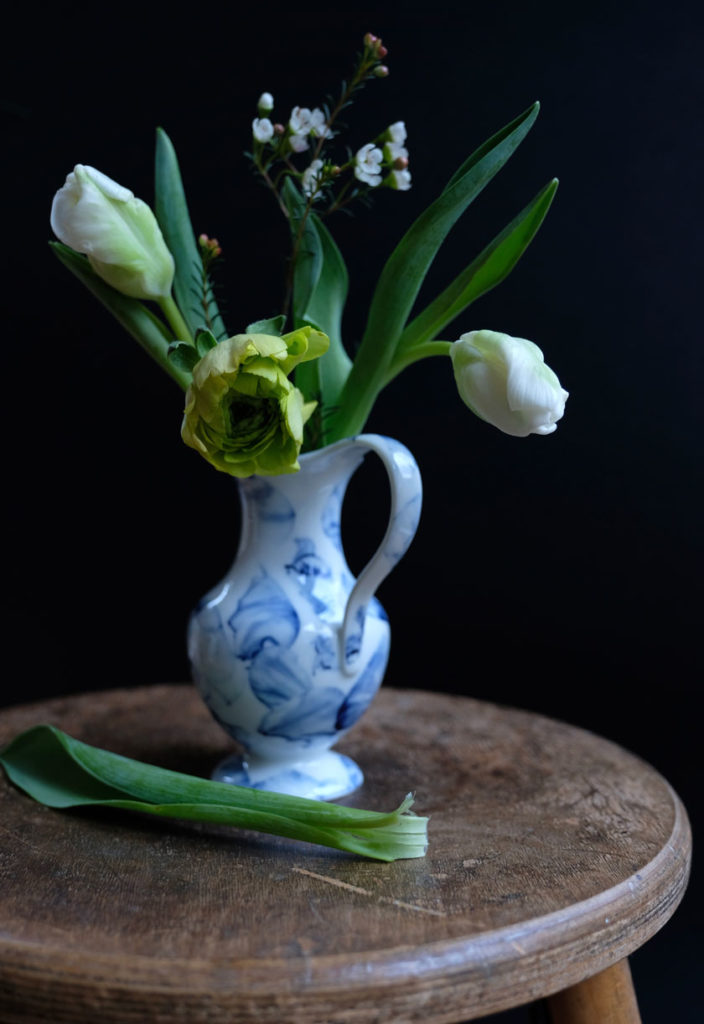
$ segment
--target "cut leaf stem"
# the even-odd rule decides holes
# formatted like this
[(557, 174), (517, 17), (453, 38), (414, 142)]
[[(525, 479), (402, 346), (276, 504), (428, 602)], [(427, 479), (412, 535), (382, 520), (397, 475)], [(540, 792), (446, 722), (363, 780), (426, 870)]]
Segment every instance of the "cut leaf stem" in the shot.
[(271, 793), (209, 780), (157, 767), (85, 744), (50, 725), (39, 725), (20, 734), (0, 754), (0, 761), (12, 782), (35, 800), (51, 808), (66, 809), (87, 805), (111, 807), (171, 818), (221, 824), (263, 832), (330, 847), (384, 861), (423, 857), (427, 848), (427, 819), (411, 813), (412, 798), (409, 794), (393, 812), (386, 813), (350, 808), (299, 797)]

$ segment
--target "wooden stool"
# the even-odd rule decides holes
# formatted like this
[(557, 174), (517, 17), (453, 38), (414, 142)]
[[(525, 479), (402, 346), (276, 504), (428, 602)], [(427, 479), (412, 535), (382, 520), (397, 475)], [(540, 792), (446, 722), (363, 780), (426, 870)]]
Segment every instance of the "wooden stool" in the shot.
[[(383, 688), (367, 714), (340, 745), (366, 772), (365, 787), (346, 802), (388, 811), (413, 789), (418, 813), (431, 815), (427, 858), (384, 864), (274, 837), (106, 811), (57, 812), (37, 805), (2, 779), (0, 793), (0, 1021), (84, 1024), (245, 1024), (370, 1024), (374, 1022), (462, 1022), (548, 996), (553, 1024), (634, 1024), (639, 1018), (626, 958), (654, 934), (674, 912), (687, 882), (691, 838), (685, 810), (664, 779), (639, 759), (593, 734), (535, 715), (453, 696)], [(204, 776), (232, 747), (190, 686), (157, 686), (91, 694), (17, 707), (0, 714), (0, 745), (34, 723), (49, 722), (87, 742), (168, 767)]]

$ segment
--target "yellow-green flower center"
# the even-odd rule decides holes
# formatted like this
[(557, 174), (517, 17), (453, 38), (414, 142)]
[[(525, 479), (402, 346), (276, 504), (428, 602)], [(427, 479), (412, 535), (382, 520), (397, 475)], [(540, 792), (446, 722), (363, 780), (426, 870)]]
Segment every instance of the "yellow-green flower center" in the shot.
[(268, 445), (278, 429), (280, 414), (279, 401), (271, 398), (254, 398), (235, 393), (232, 397), (228, 409), (230, 424), (226, 446), (232, 451), (253, 450), (258, 450)]

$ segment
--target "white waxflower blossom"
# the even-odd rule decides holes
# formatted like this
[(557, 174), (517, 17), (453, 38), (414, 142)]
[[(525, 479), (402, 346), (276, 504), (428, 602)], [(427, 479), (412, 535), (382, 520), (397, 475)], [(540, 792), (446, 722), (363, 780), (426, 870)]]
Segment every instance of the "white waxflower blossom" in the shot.
[(267, 92), (263, 92), (259, 98), (257, 106), (259, 111), (262, 113), (270, 112), (274, 106), (274, 99), (271, 93)]
[(411, 189), (411, 173), (406, 169), (395, 169), (391, 171), (390, 180), (391, 187), (397, 190), (404, 191)]
[(331, 130), (327, 124), (326, 117), (323, 111), (319, 108), (315, 108), (311, 113), (310, 118), (310, 130), (312, 134), (318, 138), (329, 138), (332, 134)]
[(409, 154), (407, 148), (399, 143), (387, 142), (384, 146), (384, 153), (388, 161), (392, 162), (400, 158), (408, 160)]
[(255, 118), (252, 123), (252, 130), (254, 138), (261, 143), (265, 143), (270, 141), (274, 134), (274, 128), (272, 122), (267, 118)]
[(311, 131), (312, 125), (312, 114), (311, 109), (297, 106), (292, 109), (289, 121), (289, 127), (294, 135), (306, 135)]
[(539, 347), (530, 341), (487, 330), (465, 333), (452, 346), (450, 352), (456, 382), (460, 396), (467, 406), (478, 416), (509, 435), (523, 437), (533, 434), (546, 435), (555, 431), (557, 421), (563, 417), (568, 392), (562, 388), (556, 374), (545, 364), (543, 354)]
[(382, 182), (381, 167), (383, 159), (383, 152), (371, 142), (362, 146), (355, 156), (355, 168), (354, 172), (357, 179), (373, 187), (378, 185)]
[[(298, 106), (293, 108), (289, 120), (289, 127), (292, 133), (292, 138), (303, 139), (310, 135), (320, 138), (328, 138), (333, 134), (327, 124), (324, 112), (319, 108), (310, 109)], [(301, 152), (308, 148), (307, 144), (299, 144), (299, 148), (291, 142), (295, 152)]]
[(390, 142), (401, 145), (406, 141), (407, 135), (405, 124), (403, 121), (398, 121), (388, 127), (387, 132), (387, 138)]
[(291, 148), (295, 153), (300, 153), (305, 151), (309, 148), (309, 144), (306, 135), (298, 134), (294, 134), (290, 136), (289, 141)]
[[(320, 180), (320, 172), (324, 165), (322, 159), (315, 159), (303, 173), (301, 183), (304, 192), (308, 197), (317, 192)], [(316, 193), (315, 198), (320, 196)]]

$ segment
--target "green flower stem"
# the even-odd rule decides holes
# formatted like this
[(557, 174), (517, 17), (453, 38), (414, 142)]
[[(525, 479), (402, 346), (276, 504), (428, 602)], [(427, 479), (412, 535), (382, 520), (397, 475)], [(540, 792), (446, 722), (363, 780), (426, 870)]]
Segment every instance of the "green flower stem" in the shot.
[(336, 410), (330, 416), (327, 422), (326, 443), (330, 444), (348, 437), (354, 436), (362, 432), (376, 400), (386, 382), (388, 367), (380, 366), (375, 373), (373, 369), (367, 374), (355, 371), (359, 365), (356, 360), (348, 377)]
[(193, 337), (176, 303), (171, 295), (158, 299), (159, 306), (162, 310), (175, 334), (175, 340), (185, 341), (193, 345), (194, 341)]
[(380, 392), (399, 374), (408, 366), (424, 358), (435, 356), (449, 356), (452, 342), (436, 340), (431, 342), (424, 342), (398, 354), (388, 367), (377, 368), (376, 372), (365, 374), (355, 373), (353, 367), (343, 391), (342, 397), (334, 416), (330, 417), (329, 431), (326, 435), (326, 443), (332, 443), (343, 438), (356, 435), (362, 431)]
[(424, 358), (436, 356), (449, 356), (452, 343), (445, 341), (435, 340), (416, 345), (400, 353), (392, 363), (384, 382), (384, 386), (388, 385), (392, 380), (410, 365)]

